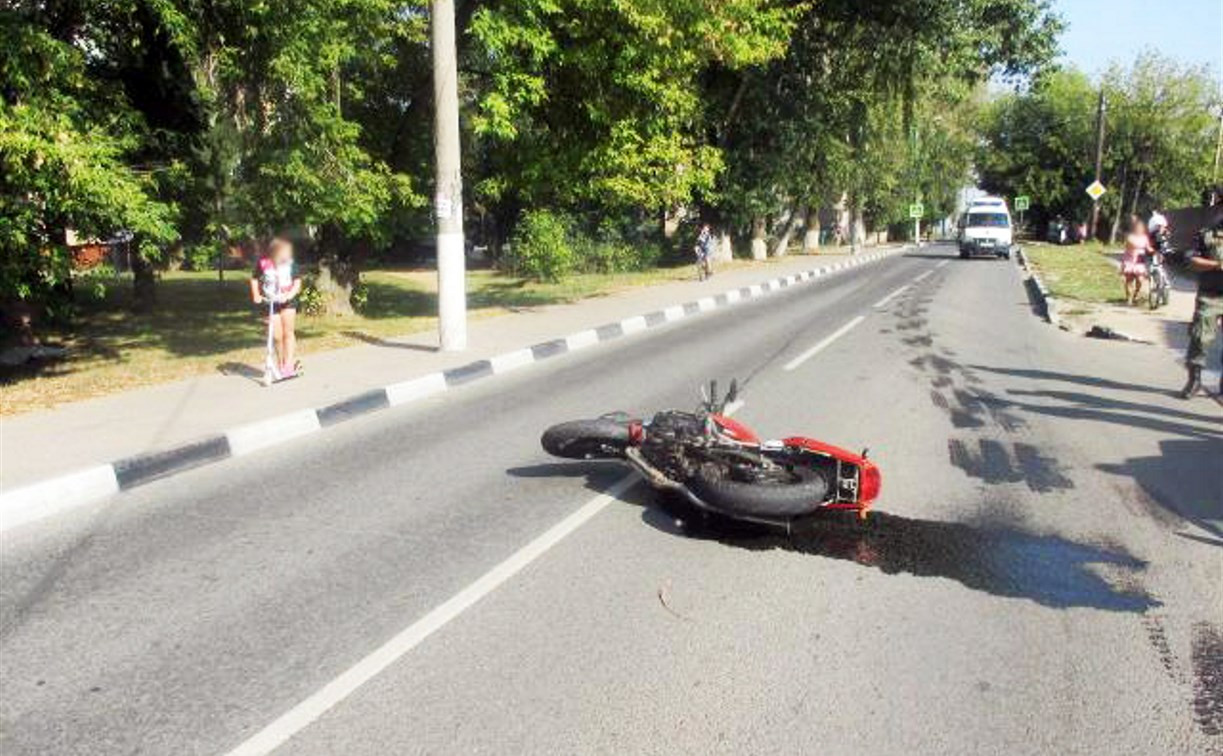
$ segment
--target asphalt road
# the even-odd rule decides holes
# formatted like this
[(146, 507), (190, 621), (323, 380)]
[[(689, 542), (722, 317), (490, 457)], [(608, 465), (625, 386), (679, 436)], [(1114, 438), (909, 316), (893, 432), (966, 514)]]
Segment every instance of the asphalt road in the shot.
[[(490, 753), (1189, 754), (1223, 752), (1223, 408), (1209, 399), (1179, 402), (1180, 367), (1151, 347), (1083, 340), (1058, 332), (1033, 317), (1016, 268), (1006, 262), (954, 260), (948, 247), (936, 248), (544, 364), (416, 406), (347, 423), (301, 443), (187, 473), (6, 536), (0, 558), (0, 753), (219, 753), (272, 741), (282, 754)], [(767, 436), (810, 435), (851, 448), (869, 447), (884, 472), (884, 491), (871, 526), (825, 521), (792, 535), (678, 523), (616, 466), (549, 460), (538, 447), (539, 431), (553, 422), (610, 411), (692, 406), (701, 381), (735, 376), (747, 382), (739, 417)], [(859, 317), (860, 321), (820, 351), (812, 348)]]

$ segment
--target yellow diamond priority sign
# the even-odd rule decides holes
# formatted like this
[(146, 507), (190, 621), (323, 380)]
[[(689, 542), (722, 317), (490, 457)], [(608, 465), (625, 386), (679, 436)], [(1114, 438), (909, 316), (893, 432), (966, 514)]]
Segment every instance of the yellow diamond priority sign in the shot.
[(1095, 181), (1086, 188), (1086, 193), (1095, 201), (1097, 201), (1106, 193), (1107, 189), (1099, 180)]

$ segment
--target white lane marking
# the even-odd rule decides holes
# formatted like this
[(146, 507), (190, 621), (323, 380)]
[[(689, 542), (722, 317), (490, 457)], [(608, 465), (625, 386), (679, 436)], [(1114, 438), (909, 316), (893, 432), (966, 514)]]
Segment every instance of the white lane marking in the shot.
[(741, 399), (736, 399), (726, 405), (722, 414), (726, 416), (731, 416), (745, 405), (745, 401)]
[(49, 480), (14, 489), (4, 489), (0, 494), (0, 533), (20, 526), (85, 504), (104, 499), (118, 492), (119, 486), (113, 467), (108, 464), (95, 466)]
[(415, 401), (446, 391), (448, 387), (443, 374), (439, 372), (430, 374), (422, 377), (385, 386), (389, 404), (395, 406)]
[(936, 269), (942, 268), (943, 267), (947, 265), (952, 261), (948, 260), (945, 260), (935, 265)]
[(639, 480), (635, 473), (626, 476), (510, 556), (446, 601), (435, 608), (245, 741), (229, 752), (227, 756), (264, 756), (279, 747), (439, 630), (513, 577), (574, 531), (594, 517)]
[(909, 288), (911, 284), (907, 284), (896, 289), (874, 304), (873, 308), (878, 309), (883, 307), (891, 301), (892, 299), (901, 294)]
[(933, 274), (934, 270), (929, 270), (914, 278), (913, 281), (914, 283), (919, 282), (923, 280)]
[(836, 331), (784, 366), (784, 371), (793, 371), (865, 320), (865, 316), (857, 316)]
[(316, 412), (312, 409), (294, 412), (234, 428), (226, 433), (232, 456), (242, 456), (321, 429)]

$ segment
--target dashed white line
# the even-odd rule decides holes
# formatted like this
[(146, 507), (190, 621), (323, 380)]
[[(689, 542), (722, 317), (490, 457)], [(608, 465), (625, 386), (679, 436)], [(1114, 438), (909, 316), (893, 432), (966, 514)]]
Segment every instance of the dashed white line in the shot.
[(948, 260), (945, 260), (935, 265), (936, 269), (942, 268), (943, 267), (947, 265), (952, 261)]
[(929, 270), (924, 273), (920, 275), (913, 279), (913, 283), (919, 282), (923, 280), (933, 274), (934, 270)]
[(784, 366), (784, 371), (793, 371), (804, 363), (829, 346), (865, 320), (865, 316), (857, 316), (836, 331)]
[(874, 304), (873, 308), (878, 309), (887, 305), (891, 300), (905, 291), (909, 288), (911, 284), (907, 284), (896, 289)]

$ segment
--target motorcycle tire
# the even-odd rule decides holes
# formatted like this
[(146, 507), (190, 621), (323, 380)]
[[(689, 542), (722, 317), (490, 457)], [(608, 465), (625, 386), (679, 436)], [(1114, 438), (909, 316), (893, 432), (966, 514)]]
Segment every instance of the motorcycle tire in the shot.
[(554, 456), (572, 459), (612, 459), (622, 457), (624, 450), (630, 443), (628, 424), (607, 418), (599, 418), (566, 422), (548, 428), (541, 437), (541, 443), (545, 451)]
[(702, 468), (696, 472), (688, 482), (688, 489), (711, 508), (728, 515), (785, 520), (797, 518), (812, 514), (823, 506), (829, 490), (829, 482), (821, 475), (817, 474), (809, 478), (800, 478), (788, 483), (751, 483), (728, 480), (715, 468)]

